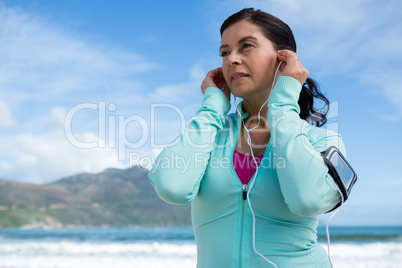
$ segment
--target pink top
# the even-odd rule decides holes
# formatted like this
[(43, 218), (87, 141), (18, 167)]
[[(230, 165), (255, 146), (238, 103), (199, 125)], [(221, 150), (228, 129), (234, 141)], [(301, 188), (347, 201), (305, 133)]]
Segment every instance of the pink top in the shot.
[[(252, 156), (251, 155), (247, 155), (240, 153), (235, 150), (233, 156), (233, 162), (234, 168), (238, 176), (243, 184), (248, 184), (254, 174), (256, 170), (256, 167)], [(263, 157), (263, 155), (257, 155), (259, 156), (255, 156), (256, 161), (258, 166), (260, 164)]]

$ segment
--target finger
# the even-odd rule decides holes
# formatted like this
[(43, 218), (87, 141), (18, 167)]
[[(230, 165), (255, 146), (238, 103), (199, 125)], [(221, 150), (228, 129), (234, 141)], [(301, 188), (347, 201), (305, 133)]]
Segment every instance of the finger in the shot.
[(278, 60), (282, 60), (281, 61), (286, 64), (282, 64), (281, 69), (281, 71), (285, 71), (285, 69), (289, 71), (288, 72), (292, 73), (299, 69), (303, 66), (302, 65), (299, 60), (297, 54), (293, 52), (289, 53), (287, 52), (282, 55), (279, 55), (278, 53)]
[(294, 78), (300, 82), (303, 85), (309, 73), (308, 71), (303, 65), (298, 58), (297, 54), (295, 52), (288, 50), (281, 50), (283, 51), (278, 51), (278, 59), (284, 62), (283, 63), (283, 69), (281, 66), (282, 75), (289, 76)]
[(293, 60), (293, 61), (297, 61), (298, 59), (298, 58), (296, 53), (290, 50), (279, 50), (281, 51), (277, 51), (278, 55), (278, 59), (284, 61), (289, 62)]
[(215, 77), (217, 75), (222, 74), (222, 68), (220, 67), (217, 68), (212, 70), (208, 73), (213, 77)]
[(208, 72), (206, 76), (206, 79), (210, 79), (213, 82), (216, 78), (218, 76), (222, 74), (222, 68), (218, 67), (220, 68), (217, 68)]
[(201, 85), (201, 91), (203, 95), (207, 87), (216, 87), (216, 81), (214, 81), (218, 78), (219, 81), (219, 76), (222, 76), (223, 78), (222, 68), (220, 67), (217, 68), (212, 70), (208, 72), (206, 76)]

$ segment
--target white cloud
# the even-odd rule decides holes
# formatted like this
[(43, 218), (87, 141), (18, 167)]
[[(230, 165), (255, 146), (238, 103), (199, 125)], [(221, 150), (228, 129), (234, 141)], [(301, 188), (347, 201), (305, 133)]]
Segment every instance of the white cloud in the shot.
[(367, 73), (366, 75), (362, 75), (361, 80), (362, 85), (370, 89), (371, 93), (379, 98), (377, 100), (386, 99), (393, 105), (389, 106), (389, 105), (382, 109), (382, 113), (380, 117), (381, 118), (387, 121), (395, 123), (402, 119), (402, 78), (400, 74), (402, 70), (397, 68), (395, 69), (391, 67), (386, 69), (387, 72), (378, 68), (374, 68), (366, 67)]
[(183, 83), (174, 85), (167, 85), (159, 87), (152, 93), (151, 92), (150, 96), (155, 102), (159, 102), (175, 104), (182, 104), (188, 102), (189, 99), (196, 94), (199, 94), (201, 90), (198, 90), (200, 84), (192, 82)]
[(0, 11), (0, 56), (2, 60), (0, 64), (0, 71), (2, 75), (0, 79), (0, 91), (8, 97), (26, 101), (33, 100), (48, 100), (50, 96), (54, 96), (58, 94), (69, 94), (66, 99), (73, 99), (78, 96), (70, 93), (81, 93), (96, 92), (102, 94), (113, 91), (109, 95), (117, 91), (130, 90), (134, 88), (138, 88), (140, 84), (137, 74), (157, 68), (157, 64), (151, 62), (141, 55), (129, 52), (123, 48), (109, 45), (103, 45), (92, 42), (82, 35), (66, 33), (61, 29), (57, 29), (44, 19), (32, 16), (19, 10), (1, 6)]
[[(126, 167), (128, 162), (119, 161), (116, 148), (79, 149), (70, 144), (64, 134), (64, 118), (68, 109), (82, 102), (98, 103), (102, 101), (115, 104), (117, 108), (116, 114), (123, 114), (135, 101), (137, 110), (144, 106), (144, 99), (141, 95), (145, 86), (140, 75), (160, 67), (140, 54), (130, 51), (125, 48), (105, 42), (93, 41), (84, 34), (75, 32), (69, 32), (59, 28), (46, 18), (0, 4), (0, 93), (2, 97), (0, 104), (0, 128), (15, 127), (12, 133), (0, 133), (0, 176), (6, 179), (40, 183), (47, 182), (66, 176), (81, 172), (97, 172), (109, 167)], [(96, 117), (94, 121), (88, 120), (74, 121), (75, 134), (85, 140), (98, 139), (97, 134), (92, 133), (94, 124), (99, 123)], [(128, 95), (138, 97), (130, 100)], [(94, 111), (95, 117), (98, 111)]]
[[(113, 148), (79, 149), (68, 142), (62, 130), (56, 130), (42, 135), (26, 134), (22, 134), (7, 139), (7, 143), (2, 143), (0, 146), (2, 150), (8, 150), (8, 159), (1, 162), (0, 167), (2, 170), (2, 177), (15, 180), (36, 183), (45, 183), (53, 181), (62, 177), (71, 175), (82, 172), (91, 172), (91, 173), (103, 171), (107, 167), (113, 167), (122, 168), (126, 167), (123, 163), (118, 161), (117, 153)], [(86, 136), (91, 136), (90, 139), (97, 139), (96, 135), (92, 133), (87, 133)]]
[(194, 64), (190, 69), (189, 72), (189, 77), (188, 81), (176, 84), (160, 86), (150, 93), (149, 96), (153, 103), (169, 103), (173, 105), (177, 105), (183, 107), (198, 105), (202, 102), (202, 95), (200, 86), (204, 78), (207, 73), (204, 69), (202, 63), (198, 64)]
[(3, 101), (0, 101), (0, 129), (5, 129), (14, 127), (16, 124), (16, 120), (14, 119), (7, 103)]
[(190, 73), (191, 77), (194, 81), (200, 85), (201, 85), (201, 83), (204, 79), (207, 73), (200, 65), (196, 64), (195, 63), (191, 69), (190, 68)]
[(53, 107), (50, 112), (50, 116), (48, 118), (48, 123), (57, 127), (64, 127), (64, 123), (67, 112), (67, 111), (68, 110), (63, 107)]

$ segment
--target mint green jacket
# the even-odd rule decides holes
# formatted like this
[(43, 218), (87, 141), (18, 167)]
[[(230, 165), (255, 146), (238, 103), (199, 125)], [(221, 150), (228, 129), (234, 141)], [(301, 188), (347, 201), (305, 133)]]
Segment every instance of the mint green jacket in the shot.
[[(328, 257), (324, 249), (317, 243), (316, 228), (318, 224), (317, 216), (331, 210), (340, 200), (340, 196), (328, 173), (328, 169), (319, 153), (334, 144), (345, 156), (345, 149), (340, 135), (328, 130), (312, 126), (299, 117), (300, 109), (298, 102), (302, 84), (290, 77), (280, 76), (269, 100), (267, 117), (270, 127), (271, 137), (259, 168), (255, 183), (249, 195), (250, 202), (255, 214), (255, 249), (279, 267), (330, 267)], [(185, 204), (191, 202), (192, 220), (197, 247), (197, 267), (209, 268), (234, 267), (273, 267), (253, 250), (253, 218), (247, 202), (243, 197), (243, 186), (233, 167), (233, 155), (239, 136), (242, 118), (249, 116), (241, 111), (241, 117), (238, 113), (227, 114), (230, 109), (230, 103), (219, 88), (211, 87), (206, 89), (202, 105), (186, 126), (183, 133), (159, 154), (149, 174), (149, 179), (161, 199), (172, 204)]]

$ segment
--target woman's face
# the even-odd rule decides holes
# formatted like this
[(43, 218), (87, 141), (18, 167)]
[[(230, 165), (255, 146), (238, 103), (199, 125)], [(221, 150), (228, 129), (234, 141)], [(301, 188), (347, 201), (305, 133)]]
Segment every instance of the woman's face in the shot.
[(250, 98), (268, 95), (273, 81), (273, 77), (278, 63), (277, 52), (271, 41), (264, 36), (259, 27), (245, 20), (243, 20), (230, 26), (223, 32), (220, 52), (223, 59), (222, 66), (223, 75), (233, 95), (244, 98)]

